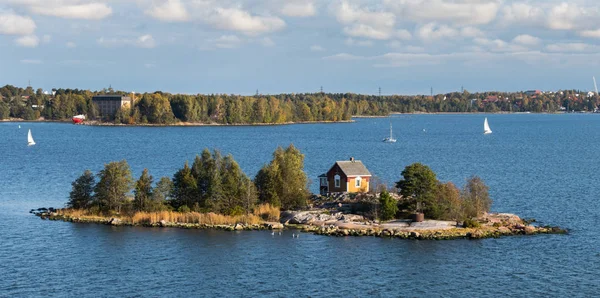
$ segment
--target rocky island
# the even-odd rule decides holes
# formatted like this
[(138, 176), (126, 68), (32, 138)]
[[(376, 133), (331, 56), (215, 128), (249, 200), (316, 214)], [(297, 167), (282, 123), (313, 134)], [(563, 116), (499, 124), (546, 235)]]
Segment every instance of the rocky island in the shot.
[(407, 166), (402, 172), (402, 178), (391, 188), (378, 182), (361, 162), (353, 158), (348, 161), (337, 161), (328, 172), (319, 177), (320, 194), (311, 194), (308, 190), (308, 179), (304, 171), (304, 155), (292, 145), (287, 148), (277, 148), (270, 163), (265, 165), (252, 180), (243, 173), (231, 155), (223, 156), (217, 151), (205, 150), (195, 158), (191, 168), (187, 163), (171, 177), (162, 177), (155, 185), (151, 175), (145, 169), (137, 181), (133, 181), (129, 166), (126, 161), (108, 163), (96, 176), (88, 169), (73, 183), (66, 209), (42, 208), (30, 211), (43, 219), (82, 223), (93, 223), (117, 226), (136, 226), (197, 229), (220, 229), (229, 231), (295, 229), (320, 235), (337, 236), (368, 236), (439, 240), (464, 238), (476, 239), (516, 235), (565, 234), (567, 230), (557, 227), (535, 225), (533, 220), (525, 220), (514, 214), (490, 212), (492, 201), (488, 193), (488, 188), (478, 176), (470, 177), (461, 190), (450, 182), (441, 183), (430, 168), (419, 163)]

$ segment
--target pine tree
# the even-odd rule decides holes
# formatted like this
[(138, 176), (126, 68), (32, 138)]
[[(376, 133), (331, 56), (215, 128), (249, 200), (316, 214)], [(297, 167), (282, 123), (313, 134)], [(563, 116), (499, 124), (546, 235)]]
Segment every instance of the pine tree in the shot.
[(144, 169), (139, 179), (137, 180), (134, 191), (134, 209), (137, 211), (150, 211), (151, 204), (151, 200), (153, 191), (152, 185), (153, 181), (153, 177), (148, 174), (148, 170)]
[(95, 185), (95, 197), (103, 211), (112, 211), (121, 212), (121, 208), (127, 199), (127, 195), (131, 190), (133, 182), (129, 165), (125, 160), (118, 162), (112, 162), (105, 165), (104, 169), (98, 173), (99, 182)]
[(81, 209), (85, 209), (90, 207), (92, 203), (93, 199), (93, 192), (95, 184), (95, 179), (93, 174), (90, 170), (86, 170), (83, 174), (72, 183), (72, 191), (70, 192), (69, 199), (67, 206), (68, 208)]
[(193, 207), (193, 204), (197, 195), (197, 186), (196, 181), (193, 176), (190, 168), (186, 162), (183, 168), (176, 173), (173, 178), (173, 186), (172, 190), (173, 202), (172, 200), (173, 205), (176, 209), (186, 205), (189, 208)]

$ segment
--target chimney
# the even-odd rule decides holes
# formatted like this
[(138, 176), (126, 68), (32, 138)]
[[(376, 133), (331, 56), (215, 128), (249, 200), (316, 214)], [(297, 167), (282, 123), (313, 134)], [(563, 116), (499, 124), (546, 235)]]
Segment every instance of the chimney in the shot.
[(355, 160), (354, 157), (351, 157), (350, 160), (352, 162), (356, 161)]

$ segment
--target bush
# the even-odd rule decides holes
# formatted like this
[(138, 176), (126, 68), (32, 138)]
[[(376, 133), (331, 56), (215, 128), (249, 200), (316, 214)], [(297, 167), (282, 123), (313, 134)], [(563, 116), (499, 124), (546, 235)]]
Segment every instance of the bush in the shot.
[(191, 210), (187, 205), (184, 205), (180, 206), (177, 210), (178, 212), (183, 213), (187, 213), (191, 212)]
[(466, 219), (463, 223), (463, 227), (466, 228), (479, 228), (481, 226), (479, 222), (475, 220), (471, 219)]
[(381, 193), (380, 198), (381, 210), (380, 219), (384, 221), (394, 219), (396, 214), (398, 211), (397, 201), (392, 198), (390, 194), (386, 191), (385, 191)]

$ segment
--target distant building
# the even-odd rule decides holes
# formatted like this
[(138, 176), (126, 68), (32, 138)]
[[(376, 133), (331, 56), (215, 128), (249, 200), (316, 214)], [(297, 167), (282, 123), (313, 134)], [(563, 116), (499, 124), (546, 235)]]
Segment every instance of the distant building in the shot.
[(113, 117), (118, 110), (125, 107), (132, 107), (132, 99), (129, 97), (118, 95), (96, 95), (98, 96), (93, 96), (92, 101), (98, 106), (100, 114), (102, 118), (109, 117)]
[(328, 172), (319, 176), (320, 194), (325, 195), (332, 193), (349, 193), (368, 192), (369, 190), (371, 174), (367, 169), (362, 162), (352, 158), (348, 161), (338, 161), (332, 166)]
[(539, 90), (529, 90), (525, 92), (525, 95), (530, 96), (542, 94), (543, 93)]

